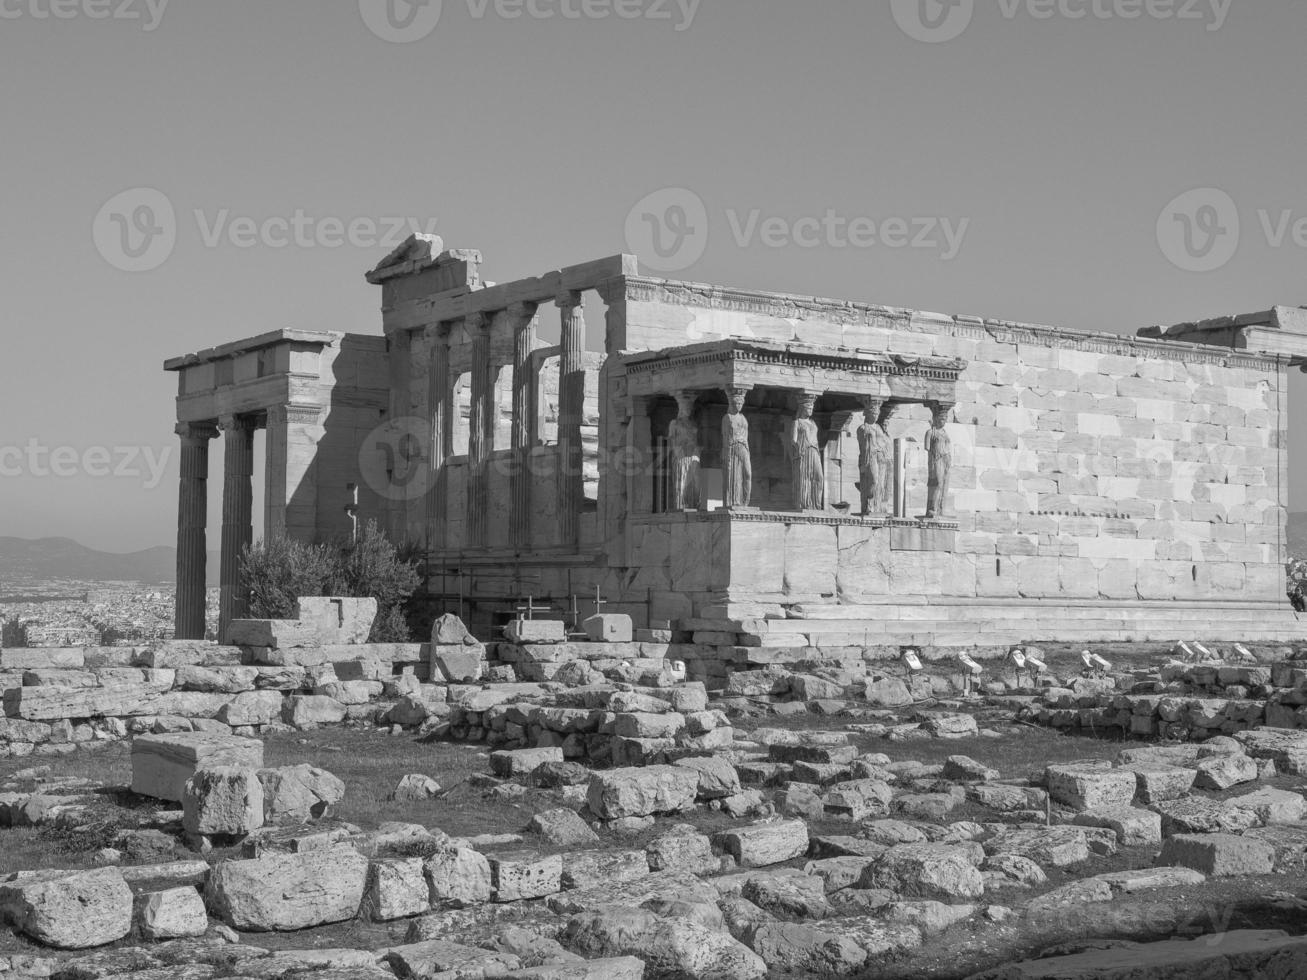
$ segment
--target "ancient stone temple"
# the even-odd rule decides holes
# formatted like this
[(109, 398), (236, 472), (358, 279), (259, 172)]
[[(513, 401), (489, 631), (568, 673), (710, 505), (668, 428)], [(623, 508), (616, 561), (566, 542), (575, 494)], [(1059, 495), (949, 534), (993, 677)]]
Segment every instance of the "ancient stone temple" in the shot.
[[(208, 443), (221, 432), (225, 445), (222, 534), (224, 614), (238, 612), (236, 554), (251, 535), (250, 434), (267, 428), (266, 530), (319, 541), (347, 535), (353, 520), (378, 518), (395, 539), (424, 542), (431, 589), (488, 631), (528, 603), (553, 615), (629, 612), (638, 627), (718, 634), (743, 645), (789, 647), (911, 643), (988, 645), (1053, 637), (1064, 639), (1276, 638), (1301, 634), (1285, 594), (1287, 372), (1307, 362), (1307, 310), (1285, 308), (1125, 337), (659, 279), (641, 275), (635, 257), (617, 256), (502, 285), (482, 281), (480, 254), (416, 235), (367, 275), (380, 288), (384, 337), (286, 330), (166, 362), (179, 376), (178, 420), (183, 452), (179, 529), (179, 635), (192, 635), (201, 621)], [(603, 351), (586, 349), (586, 304), (603, 315)]]

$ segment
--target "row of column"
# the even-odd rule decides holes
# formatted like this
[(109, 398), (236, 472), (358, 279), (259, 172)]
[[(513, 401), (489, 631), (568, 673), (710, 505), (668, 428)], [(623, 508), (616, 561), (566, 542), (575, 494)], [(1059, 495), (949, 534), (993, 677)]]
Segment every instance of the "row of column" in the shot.
[(216, 420), (179, 423), (175, 429), (180, 441), (175, 634), (178, 639), (204, 639), (205, 632), (208, 490), (211, 441), (222, 433), (224, 448), (220, 574), (220, 638), (232, 620), (246, 616), (247, 604), (240, 572), (241, 554), (253, 541), (253, 477), (254, 433), (262, 424), (267, 430), (265, 534), (284, 534), (311, 540), (316, 528), (316, 494), (311, 471), (315, 465), (316, 445), (321, 434), (319, 409), (311, 406), (272, 406), (262, 413), (229, 415)]
[[(555, 298), (561, 317), (557, 490), (560, 537), (564, 546), (575, 547), (579, 540), (579, 517), (584, 498), (582, 439), (585, 387), (585, 326), (581, 293), (568, 291)], [(470, 398), (468, 476), (465, 510), (468, 548), (485, 547), (488, 542), (488, 466), (494, 446), (494, 430), (501, 410), (496, 400), (502, 365), (495, 362), (491, 350), (492, 313), (476, 312), (465, 318), (464, 326), (471, 339)], [(522, 301), (507, 308), (513, 335), (513, 371), (511, 449), (514, 459), (510, 489), (510, 539), (517, 550), (529, 549), (532, 512), (530, 454), (535, 438), (536, 395), (538, 388), (535, 357), (538, 303)], [(448, 547), (449, 495), (446, 463), (452, 454), (457, 388), (451, 360), (452, 324), (447, 322), (433, 326), (430, 389), (432, 393), (432, 464), (437, 474), (436, 492), (430, 495), (427, 516), (433, 548)]]
[[(906, 498), (907, 441), (892, 439), (887, 426), (899, 403), (872, 397), (862, 398), (864, 421), (857, 431), (861, 516), (908, 516)], [(786, 431), (785, 450), (792, 474), (792, 506), (796, 511), (825, 512), (829, 499), (828, 475), (835, 460), (841, 465), (841, 437), (852, 418), (853, 412), (832, 412), (824, 452), (813, 415), (818, 393), (801, 391), (796, 394), (794, 416)], [(699, 431), (693, 416), (698, 390), (675, 391), (679, 415), (668, 425), (669, 471), (668, 510), (698, 511), (702, 505)], [(734, 386), (726, 389), (728, 409), (722, 423), (723, 508), (749, 507), (752, 488), (752, 467), (748, 422), (742, 411), (749, 386)], [(952, 445), (945, 427), (954, 403), (929, 401), (933, 420), (922, 441), (928, 459), (927, 520), (946, 516)], [(636, 406), (632, 415), (644, 425), (632, 428), (632, 446), (640, 436), (649, 439), (647, 403)], [(633, 485), (627, 488), (637, 512), (645, 511)]]

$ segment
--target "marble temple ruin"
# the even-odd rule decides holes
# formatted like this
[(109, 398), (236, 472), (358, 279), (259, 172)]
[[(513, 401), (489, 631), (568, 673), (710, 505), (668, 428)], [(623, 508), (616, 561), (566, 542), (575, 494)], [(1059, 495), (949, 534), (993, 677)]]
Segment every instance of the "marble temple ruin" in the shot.
[[(380, 291), (384, 337), (320, 330), (282, 330), (167, 361), (179, 381), (177, 415), (182, 454), (179, 518), (177, 636), (202, 636), (210, 441), (222, 438), (222, 623), (243, 615), (237, 556), (252, 536), (254, 431), (265, 429), (265, 532), (318, 542), (346, 537), (357, 520), (377, 519), (394, 539), (424, 542), (430, 591), (482, 632), (512, 620), (525, 603), (555, 619), (573, 610), (629, 613), (638, 629), (718, 637), (715, 642), (772, 648), (928, 642), (938, 645), (1063, 640), (1275, 639), (1300, 633), (1285, 594), (1288, 372), (1307, 363), (1307, 309), (1285, 308), (1122, 336), (651, 278), (626, 254), (499, 285), (482, 280), (480, 254), (416, 235), (366, 276)], [(602, 351), (587, 349), (586, 309), (602, 312)]]

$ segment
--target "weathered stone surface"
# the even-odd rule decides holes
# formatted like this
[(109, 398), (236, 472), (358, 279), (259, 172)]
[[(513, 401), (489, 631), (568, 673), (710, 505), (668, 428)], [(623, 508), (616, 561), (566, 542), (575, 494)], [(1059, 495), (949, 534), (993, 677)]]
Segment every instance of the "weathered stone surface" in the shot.
[(209, 923), (203, 899), (195, 887), (185, 886), (144, 894), (141, 898), (138, 916), (138, 922), (142, 937), (155, 941), (202, 936), (207, 930)]
[(1253, 812), (1262, 824), (1291, 824), (1300, 822), (1307, 818), (1307, 799), (1300, 793), (1268, 787), (1259, 789), (1224, 801), (1226, 806)]
[(646, 854), (650, 871), (672, 871), (705, 876), (720, 869), (720, 861), (713, 853), (710, 839), (691, 825), (682, 824), (674, 826), (666, 832), (652, 838), (646, 846)]
[(431, 905), (447, 905), (457, 908), (472, 906), (490, 901), (493, 892), (492, 873), (489, 861), (478, 851), (465, 847), (455, 847), (439, 851), (425, 862), (424, 867), (430, 890)]
[(1235, 980), (1299, 976), (1307, 967), (1307, 939), (1287, 936), (1281, 931), (1241, 931), (1222, 933), (1218, 944), (1209, 936), (1191, 940), (1170, 940), (1152, 943), (1114, 942), (1112, 946), (1064, 956), (1055, 956), (998, 967), (975, 975), (972, 980), (1105, 980), (1133, 980), (1144, 976), (1154, 980), (1189, 980), (1194, 977), (1221, 977)]
[(236, 860), (219, 863), (212, 872), (206, 890), (206, 903), (213, 913), (235, 929), (245, 931), (289, 931), (352, 919), (358, 911), (368, 883), (369, 861), (351, 847), (335, 845), (293, 854), (273, 854), (250, 860)]
[(634, 629), (631, 617), (624, 614), (596, 614), (584, 620), (581, 625), (589, 640), (593, 642), (611, 642), (626, 643), (632, 641)]
[(430, 907), (430, 891), (424, 872), (424, 861), (420, 858), (374, 860), (371, 866), (368, 894), (373, 917), (382, 921), (386, 921), (421, 914)]
[(600, 818), (609, 820), (685, 811), (693, 807), (698, 791), (699, 775), (696, 771), (676, 766), (652, 766), (641, 768), (622, 768), (593, 774), (587, 793), (587, 800), (590, 810)]
[(741, 897), (765, 910), (791, 917), (814, 919), (824, 918), (831, 910), (826, 898), (825, 882), (821, 879), (803, 874), (763, 874), (750, 875), (741, 887)]
[(987, 767), (964, 755), (954, 755), (945, 760), (943, 775), (945, 779), (967, 782), (984, 782), (999, 778), (1000, 774), (997, 770)]
[(515, 620), (504, 627), (504, 633), (509, 642), (517, 644), (543, 644), (564, 643), (567, 639), (565, 624), (561, 621), (551, 620)]
[(272, 824), (298, 823), (321, 818), (327, 813), (329, 807), (343, 800), (345, 791), (344, 783), (330, 772), (305, 764), (295, 766), (259, 770), (258, 777), (263, 786), (265, 823)]
[(345, 720), (347, 713), (346, 705), (335, 699), (324, 695), (292, 695), (285, 699), (283, 707), (283, 719), (293, 727), (302, 729), (314, 727), (321, 724), (337, 724)]
[(1195, 785), (1199, 788), (1222, 791), (1239, 784), (1255, 781), (1258, 777), (1258, 769), (1256, 761), (1249, 756), (1240, 754), (1229, 755), (1200, 760), (1197, 764), (1197, 774)]
[(1217, 832), (1236, 833), (1255, 827), (1259, 819), (1253, 811), (1238, 808), (1225, 803), (1201, 797), (1190, 797), (1155, 804), (1150, 807), (1161, 815), (1163, 836), (1171, 836), (1177, 834), (1200, 834)]
[(296, 619), (313, 630), (316, 634), (320, 643), (333, 644), (367, 644), (378, 609), (376, 598), (340, 597), (300, 597), (297, 602), (295, 612)]
[(908, 924), (916, 927), (926, 934), (941, 932), (952, 926), (969, 918), (977, 912), (977, 906), (968, 904), (945, 904), (934, 900), (894, 902), (890, 903), (883, 908), (882, 914), (887, 922)]
[(785, 820), (730, 829), (717, 835), (724, 850), (735, 857), (740, 866), (748, 868), (772, 865), (805, 855), (808, 849), (809, 841), (807, 825), (801, 820)]
[(237, 694), (219, 710), (217, 720), (234, 727), (242, 726), (265, 725), (280, 720), (284, 698), (277, 690), (258, 690)]
[(317, 646), (323, 643), (324, 639), (313, 625), (295, 620), (269, 620), (237, 619), (229, 624), (226, 636), (221, 639), (230, 646), (255, 647), (278, 650)]
[(1229, 834), (1181, 834), (1168, 838), (1157, 860), (1158, 864), (1191, 868), (1211, 877), (1272, 873), (1275, 862), (1275, 851), (1271, 845), (1258, 839)]
[(160, 735), (140, 735), (132, 741), (132, 791), (138, 794), (181, 803), (185, 785), (197, 769), (227, 766), (259, 768), (263, 765), (263, 744), (259, 740), (212, 733), (197, 732)]
[(1307, 826), (1274, 825), (1262, 828), (1254, 828), (1245, 833), (1245, 837), (1262, 841), (1270, 845), (1275, 853), (1275, 873), (1284, 873), (1302, 876), (1307, 873)]
[(1138, 846), (1161, 843), (1162, 837), (1160, 815), (1153, 811), (1127, 806), (1088, 810), (1075, 815), (1074, 823), (1081, 826), (1109, 828), (1115, 832), (1119, 843), (1125, 846)]
[(1137, 780), (1137, 795), (1140, 802), (1147, 804), (1180, 798), (1189, 792), (1198, 773), (1195, 769), (1168, 765), (1163, 763), (1130, 763), (1121, 768), (1134, 772)]
[(430, 651), (429, 668), (431, 681), (436, 682), (443, 680), (452, 683), (472, 683), (481, 679), (486, 669), (485, 649), (481, 644), (470, 645), (461, 643), (456, 645), (432, 645)]
[(1180, 867), (1157, 867), (1100, 874), (1095, 878), (1107, 884), (1116, 892), (1130, 894), (1172, 887), (1190, 887), (1202, 884), (1206, 880), (1203, 874), (1190, 868)]
[(190, 833), (208, 836), (223, 835), (245, 835), (261, 827), (264, 821), (264, 795), (257, 769), (224, 766), (200, 769), (186, 782), (183, 792), (183, 828)]
[(514, 778), (528, 775), (541, 765), (549, 763), (564, 763), (564, 751), (560, 746), (496, 751), (490, 754), (491, 773), (502, 778)]
[(984, 880), (976, 866), (975, 856), (969, 850), (950, 845), (928, 843), (895, 845), (866, 868), (859, 883), (861, 889), (888, 888), (904, 896), (934, 898), (979, 898), (984, 892)]
[(566, 927), (564, 944), (585, 955), (602, 956), (631, 955), (640, 958), (655, 975), (712, 978), (716, 980), (761, 980), (767, 973), (767, 965), (759, 956), (724, 932), (715, 931), (688, 920), (662, 918), (644, 909), (617, 908), (607, 912), (583, 913), (572, 918)]
[(132, 929), (132, 894), (121, 873), (115, 867), (86, 871), (43, 871), (0, 886), (0, 912), (15, 930), (45, 945), (63, 949), (84, 949), (107, 944), (124, 938)]
[(799, 976), (814, 977), (844, 976), (860, 970), (867, 961), (867, 952), (859, 944), (836, 929), (829, 930), (802, 923), (763, 920), (746, 926), (739, 938), (756, 953), (774, 970)]
[(1049, 795), (1056, 801), (1077, 810), (1091, 810), (1130, 805), (1133, 801), (1136, 789), (1137, 779), (1134, 773), (1126, 770), (1106, 768), (1094, 763), (1055, 765), (1047, 768), (1046, 773)]
[(528, 830), (538, 834), (547, 842), (556, 846), (565, 847), (587, 846), (598, 842), (600, 838), (573, 809), (559, 808), (534, 815), (528, 825)]
[(563, 863), (562, 855), (542, 856), (530, 853), (494, 854), (489, 859), (495, 902), (510, 902), (548, 896), (560, 891)]
[(1020, 887), (1025, 888), (1038, 886), (1047, 882), (1047, 877), (1042, 868), (1032, 859), (1017, 854), (1003, 853), (988, 856), (982, 865), (987, 887)]
[(583, 889), (636, 880), (646, 877), (650, 871), (645, 851), (628, 851), (596, 849), (571, 851), (562, 856), (563, 864), (561, 887), (565, 889)]
[(741, 783), (735, 767), (725, 759), (718, 757), (694, 757), (678, 760), (673, 764), (694, 771), (698, 776), (698, 798), (703, 800), (712, 799), (719, 799), (736, 795), (742, 791)]
[(990, 855), (1011, 854), (1026, 857), (1042, 865), (1062, 867), (1088, 860), (1090, 853), (1087, 839), (1083, 828), (1063, 826), (1035, 829), (1016, 829), (1004, 831), (984, 843), (985, 853)]
[(442, 792), (442, 788), (438, 782), (425, 774), (407, 774), (401, 778), (392, 794), (392, 799), (401, 802), (418, 802), (435, 798)]
[(1265, 727), (1235, 733), (1234, 738), (1243, 746), (1246, 753), (1256, 759), (1269, 759), (1274, 761), (1280, 772), (1293, 775), (1307, 774), (1307, 731)]
[(385, 959), (400, 976), (418, 978), (462, 978), (501, 977), (510, 975), (522, 965), (518, 957), (509, 953), (491, 951), (442, 939), (434, 939), (388, 948), (385, 952)]
[(1030, 901), (1027, 907), (1027, 914), (1034, 920), (1046, 919), (1055, 914), (1064, 914), (1070, 910), (1075, 910), (1086, 904), (1110, 901), (1113, 896), (1113, 891), (1107, 883), (1093, 878), (1070, 882), (1043, 894)]

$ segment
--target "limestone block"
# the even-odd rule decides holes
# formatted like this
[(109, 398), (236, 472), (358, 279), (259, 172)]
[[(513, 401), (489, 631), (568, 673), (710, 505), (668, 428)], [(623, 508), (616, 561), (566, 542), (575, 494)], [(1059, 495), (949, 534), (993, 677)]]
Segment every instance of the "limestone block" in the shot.
[(1187, 794), (1193, 785), (1198, 772), (1194, 769), (1170, 765), (1160, 763), (1128, 763), (1120, 768), (1134, 772), (1136, 779), (1136, 789), (1139, 800), (1146, 804), (1177, 799)]
[(836, 578), (839, 567), (837, 527), (797, 523), (786, 526), (783, 555), (786, 595), (833, 595), (836, 591)]
[(322, 695), (292, 695), (285, 699), (283, 707), (283, 719), (295, 728), (305, 728), (314, 727), (320, 724), (337, 724), (345, 720), (347, 713), (346, 706), (333, 698)]
[(1272, 873), (1275, 862), (1275, 852), (1272, 846), (1258, 839), (1229, 834), (1186, 834), (1171, 836), (1165, 843), (1156, 863), (1163, 865), (1188, 867), (1211, 877)]
[(229, 645), (245, 647), (256, 647), (279, 650), (318, 646), (325, 642), (313, 625), (295, 620), (233, 620), (223, 641)]
[(386, 948), (385, 961), (391, 965), (399, 976), (410, 977), (451, 978), (501, 977), (513, 975), (522, 964), (520, 958), (510, 953), (492, 951), (443, 939), (434, 939)]
[(1161, 815), (1163, 834), (1167, 837), (1180, 834), (1233, 833), (1241, 832), (1257, 825), (1259, 819), (1252, 810), (1240, 809), (1231, 805), (1201, 797), (1191, 797), (1154, 804), (1150, 807)]
[(724, 850), (735, 857), (741, 868), (763, 867), (784, 862), (805, 855), (809, 845), (807, 824), (802, 820), (784, 820), (768, 823), (761, 823), (725, 831), (716, 836)]
[(1124, 770), (1104, 768), (1092, 763), (1054, 766), (1047, 767), (1046, 774), (1049, 794), (1055, 801), (1078, 810), (1102, 809), (1106, 807), (1127, 806), (1133, 802), (1137, 781), (1135, 773)]
[(15, 930), (45, 945), (62, 949), (82, 949), (105, 945), (123, 938), (132, 930), (132, 892), (117, 868), (102, 868), (87, 871), (40, 871), (0, 885), (0, 912)]
[(977, 857), (968, 849), (950, 845), (925, 843), (893, 845), (865, 869), (859, 882), (859, 888), (886, 888), (905, 896), (936, 898), (978, 898), (984, 893), (984, 879), (977, 867)]
[(137, 921), (143, 938), (153, 941), (162, 941), (203, 936), (207, 931), (209, 923), (203, 899), (194, 886), (182, 886), (160, 891), (148, 892), (141, 896)]
[(632, 642), (634, 630), (632, 618), (624, 614), (599, 614), (590, 617), (583, 621), (582, 628), (590, 640), (596, 642)]
[(1307, 818), (1307, 801), (1301, 793), (1269, 787), (1265, 787), (1225, 801), (1228, 806), (1253, 812), (1261, 823), (1268, 825), (1298, 823)]
[(1090, 854), (1088, 842), (1083, 827), (1059, 826), (1036, 829), (1015, 829), (1002, 832), (984, 843), (985, 853), (989, 855), (1012, 854), (1030, 859), (1042, 865), (1062, 867), (1088, 860)]
[[(341, 681), (338, 680), (316, 685), (313, 689), (313, 695), (330, 699), (348, 707), (368, 704), (383, 694), (384, 686), (381, 681), (371, 680), (355, 680)], [(301, 703), (298, 713), (300, 717), (307, 718), (309, 713)], [(329, 714), (334, 714), (334, 709), (328, 708)]]
[(284, 697), (276, 690), (259, 690), (238, 694), (224, 705), (218, 713), (217, 720), (233, 727), (243, 726), (264, 725), (280, 720), (283, 707)]
[(490, 756), (491, 773), (502, 778), (516, 778), (528, 775), (541, 765), (548, 763), (561, 763), (565, 760), (562, 748), (557, 746), (515, 750), (504, 750), (492, 752)]
[(741, 793), (742, 787), (738, 773), (733, 765), (723, 757), (696, 757), (677, 760), (672, 764), (695, 771), (698, 775), (698, 798), (704, 800), (725, 798)]
[(22, 687), (4, 691), (4, 707), (6, 715), (33, 721), (45, 721), (102, 717), (136, 717), (160, 713), (159, 706), (172, 685), (172, 676), (163, 681), (95, 688), (41, 687)]
[(1160, 843), (1162, 839), (1160, 815), (1152, 811), (1126, 806), (1088, 810), (1076, 815), (1074, 823), (1080, 826), (1109, 828), (1115, 832), (1119, 843), (1125, 846), (1139, 846)]
[(368, 641), (378, 609), (377, 600), (373, 598), (335, 597), (299, 597), (294, 618), (313, 629), (322, 643), (341, 644), (362, 644)]
[(570, 851), (562, 856), (563, 865), (561, 889), (587, 889), (618, 883), (635, 881), (647, 877), (650, 871), (646, 854), (643, 850), (618, 851), (597, 849), (589, 850)]
[(641, 738), (660, 739), (673, 738), (685, 727), (685, 717), (680, 713), (621, 713), (616, 715), (612, 733), (625, 738)]
[(494, 855), (489, 858), (494, 902), (508, 902), (545, 897), (560, 891), (563, 868), (563, 859), (561, 855), (543, 856), (526, 852)]
[[(564, 807), (535, 814), (528, 824), (528, 831), (539, 834), (545, 841), (556, 846), (569, 848), (599, 843), (599, 837), (575, 811)], [(569, 884), (564, 887), (577, 887)]]
[(470, 644), (430, 644), (429, 675), (433, 681), (443, 680), (453, 683), (472, 683), (480, 680), (486, 670), (486, 651), (483, 645), (475, 642)]
[(430, 906), (430, 893), (424, 870), (424, 862), (422, 858), (378, 859), (372, 863), (370, 871), (369, 893), (374, 918), (382, 922), (420, 914), (428, 910)]
[(159, 735), (141, 735), (133, 740), (131, 752), (132, 766), (132, 792), (179, 803), (183, 800), (185, 784), (198, 769), (228, 766), (259, 768), (263, 763), (263, 744), (260, 740), (202, 732)]
[(290, 854), (276, 853), (250, 860), (231, 860), (219, 863), (212, 872), (206, 890), (206, 903), (212, 912), (230, 926), (241, 931), (290, 931), (353, 919), (358, 911), (367, 887), (369, 861), (352, 848), (341, 844)]
[(587, 793), (587, 802), (592, 812), (602, 819), (608, 820), (684, 811), (692, 808), (697, 794), (699, 779), (697, 772), (676, 766), (651, 766), (642, 768), (621, 768), (593, 774)]
[(492, 874), (490, 865), (486, 857), (476, 850), (465, 847), (455, 847), (439, 851), (425, 862), (424, 869), (429, 887), (430, 903), (434, 906), (469, 907), (488, 902), (492, 895)]
[(392, 800), (404, 802), (420, 802), (436, 798), (442, 791), (440, 784), (435, 780), (423, 774), (408, 774), (401, 778), (391, 796)]
[(83, 648), (37, 648), (12, 648), (0, 650), (0, 670), (8, 671), (38, 669), (61, 669), (80, 670), (85, 667), (85, 656)]
[(264, 807), (263, 790), (256, 769), (229, 766), (199, 768), (187, 781), (183, 790), (183, 827), (188, 833), (209, 836), (226, 836), (245, 835), (261, 827), (264, 821)]
[(663, 918), (646, 909), (626, 906), (602, 911), (588, 911), (576, 916), (568, 923), (565, 942), (572, 949), (590, 958), (630, 956), (645, 964), (653, 976), (716, 977), (738, 980), (762, 980), (769, 971), (761, 957), (723, 931), (684, 918)]
[(179, 690), (231, 694), (253, 691), (259, 671), (257, 667), (247, 666), (226, 666), (208, 667), (193, 665), (183, 665), (176, 668), (174, 687)]
[(1221, 791), (1239, 784), (1256, 781), (1258, 777), (1258, 769), (1256, 761), (1248, 756), (1240, 754), (1232, 754), (1201, 760), (1197, 763), (1197, 776), (1194, 784), (1200, 788)]
[(265, 824), (293, 824), (318, 819), (326, 815), (328, 808), (344, 799), (345, 787), (342, 781), (327, 771), (305, 764), (294, 766), (259, 770), (258, 777), (263, 789)]
[(533, 620), (520, 620), (515, 620), (504, 627), (504, 634), (510, 642), (520, 644), (531, 644), (562, 643), (567, 641), (566, 626), (562, 621), (537, 619)]

